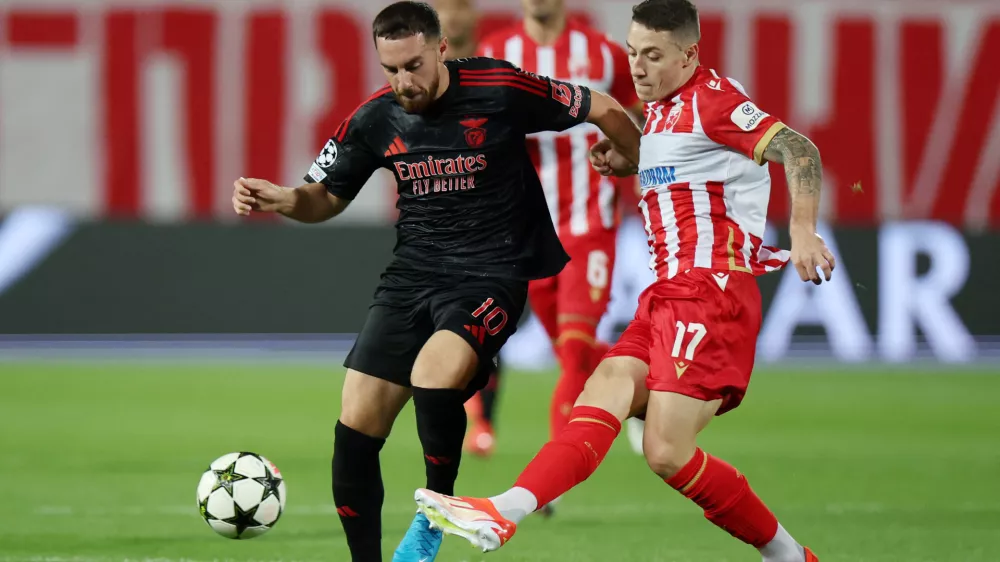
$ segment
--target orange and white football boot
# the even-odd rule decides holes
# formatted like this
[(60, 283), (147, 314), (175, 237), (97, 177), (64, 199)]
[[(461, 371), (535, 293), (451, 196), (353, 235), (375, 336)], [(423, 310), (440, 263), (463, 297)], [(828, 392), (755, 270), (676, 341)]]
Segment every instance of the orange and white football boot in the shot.
[(501, 515), (489, 499), (479, 498), (446, 496), (426, 489), (418, 489), (414, 496), (418, 511), (426, 516), (432, 528), (438, 528), (446, 534), (462, 537), (484, 552), (497, 550), (513, 536), (516, 530), (516, 524)]

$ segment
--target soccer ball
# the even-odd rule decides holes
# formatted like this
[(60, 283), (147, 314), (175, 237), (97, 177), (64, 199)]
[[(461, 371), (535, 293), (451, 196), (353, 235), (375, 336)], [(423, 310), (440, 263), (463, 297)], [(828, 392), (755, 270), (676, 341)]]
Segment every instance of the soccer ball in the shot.
[(279, 470), (266, 458), (251, 452), (233, 452), (220, 457), (211, 463), (209, 469), (204, 472), (197, 487), (196, 497), (200, 513), (212, 529), (222, 536), (233, 539), (249, 539), (262, 535), (275, 525), (284, 510), (286, 498), (286, 486)]

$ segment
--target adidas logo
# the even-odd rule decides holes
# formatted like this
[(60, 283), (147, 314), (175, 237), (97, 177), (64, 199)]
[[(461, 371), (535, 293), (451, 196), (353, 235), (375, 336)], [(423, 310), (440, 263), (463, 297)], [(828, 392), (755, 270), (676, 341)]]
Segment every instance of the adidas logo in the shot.
[(485, 339), (486, 331), (485, 327), (473, 325), (464, 325), (464, 328), (472, 334), (479, 342), (481, 345)]
[(388, 157), (392, 155), (403, 154), (408, 152), (407, 148), (399, 136), (396, 136), (393, 141), (389, 148), (385, 151), (384, 156)]
[(359, 514), (352, 509), (348, 506), (337, 507), (337, 512), (339, 516), (344, 517), (354, 518), (355, 517), (359, 517)]

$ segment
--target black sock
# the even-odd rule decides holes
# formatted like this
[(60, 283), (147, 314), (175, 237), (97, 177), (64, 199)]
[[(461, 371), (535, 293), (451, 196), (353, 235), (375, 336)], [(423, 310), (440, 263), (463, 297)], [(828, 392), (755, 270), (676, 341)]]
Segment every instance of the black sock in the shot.
[(386, 440), (365, 435), (337, 421), (335, 432), (334, 453), (332, 463), (332, 485), (334, 500), (347, 540), (353, 562), (381, 562), (381, 512), (384, 496), (384, 489), (380, 470), (379, 453)]
[(458, 473), (467, 421), (464, 405), (465, 391), (456, 389), (429, 389), (413, 387), (412, 394), (416, 417), (418, 435), (422, 445), (424, 454), (428, 489), (442, 494), (453, 495), (455, 482)]
[(500, 375), (499, 370), (490, 375), (490, 379), (486, 386), (480, 392), (482, 407), (482, 413), (483, 419), (491, 425), (495, 431), (494, 419), (494, 415), (499, 387)]

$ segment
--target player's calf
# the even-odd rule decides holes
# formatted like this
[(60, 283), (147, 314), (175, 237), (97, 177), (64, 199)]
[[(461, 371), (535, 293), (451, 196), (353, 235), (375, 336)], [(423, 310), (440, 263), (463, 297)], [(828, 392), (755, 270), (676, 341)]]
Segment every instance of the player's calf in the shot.
[(353, 559), (358, 560), (379, 560), (381, 556), (381, 512), (384, 496), (384, 491), (380, 468), (379, 454), (395, 418), (409, 397), (408, 389), (349, 368), (344, 384), (342, 396), (343, 403), (341, 417), (336, 426), (333, 458), (331, 463), (333, 496)]
[(555, 437), (568, 421), (573, 406), (585, 387), (587, 381), (597, 366), (600, 358), (597, 354), (598, 343), (596, 339), (596, 321), (575, 320), (571, 321), (562, 320), (559, 325), (559, 336), (555, 342), (555, 348), (561, 371), (550, 405), (550, 436)]
[(805, 550), (779, 525), (774, 515), (750, 487), (745, 476), (726, 462), (710, 455), (695, 445), (696, 435), (705, 428), (720, 407), (722, 400), (705, 401), (675, 393), (652, 392), (647, 410), (643, 447), (647, 461), (652, 470), (664, 479), (666, 483), (702, 508), (707, 519), (736, 538), (759, 549), (765, 562), (802, 562), (806, 560)]

